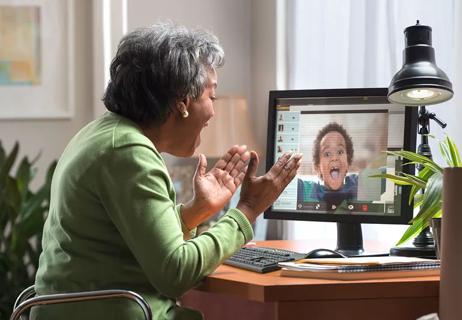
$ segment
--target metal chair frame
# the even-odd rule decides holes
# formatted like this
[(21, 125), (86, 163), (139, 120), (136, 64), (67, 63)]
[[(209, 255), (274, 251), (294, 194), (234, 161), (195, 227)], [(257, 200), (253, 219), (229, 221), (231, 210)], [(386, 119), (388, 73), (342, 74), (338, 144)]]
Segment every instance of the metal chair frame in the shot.
[(85, 301), (91, 301), (103, 299), (125, 298), (133, 301), (137, 303), (143, 311), (144, 317), (147, 320), (152, 320), (152, 312), (149, 305), (142, 296), (132, 291), (116, 289), (91, 291), (68, 293), (50, 294), (38, 296), (35, 296), (35, 290), (33, 285), (32, 285), (21, 292), (15, 302), (13, 312), (9, 320), (19, 320), (26, 310), (34, 306), (41, 305), (49, 305)]

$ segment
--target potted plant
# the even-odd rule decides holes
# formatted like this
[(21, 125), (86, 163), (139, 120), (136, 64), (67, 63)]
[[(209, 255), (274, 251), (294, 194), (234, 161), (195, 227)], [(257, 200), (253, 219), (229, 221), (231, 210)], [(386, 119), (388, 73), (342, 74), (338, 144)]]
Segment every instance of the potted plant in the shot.
[[(443, 168), (439, 165), (430, 159), (414, 152), (401, 150), (403, 151), (388, 151), (387, 153), (396, 157), (400, 157), (408, 160), (407, 165), (412, 164), (420, 166), (422, 169), (415, 175), (408, 174), (401, 172), (394, 174), (382, 174), (373, 176), (389, 179), (398, 185), (411, 186), (409, 201), (410, 205), (414, 200), (414, 208), (420, 207), (418, 213), (410, 222), (411, 224), (397, 243), (399, 245), (418, 235), (422, 230), (431, 225), (432, 218), (441, 218), (442, 214), (443, 172)], [(439, 142), (439, 149), (448, 167), (461, 167), (462, 164), (459, 152), (456, 145), (448, 135), (443, 140)], [(424, 193), (418, 193), (423, 189)]]
[(0, 320), (9, 319), (16, 296), (28, 286), (34, 283), (35, 275), (38, 265), (38, 260), (41, 250), (41, 238), (45, 216), (48, 211), (51, 179), (56, 163), (52, 163), (49, 168), (43, 185), (35, 191), (31, 189), (30, 184), (37, 171), (34, 165), (39, 157), (30, 161), (27, 156), (22, 159), (17, 166), (14, 175), (11, 171), (18, 157), (19, 147), (17, 142), (10, 153), (6, 153), (0, 141), (0, 292)]

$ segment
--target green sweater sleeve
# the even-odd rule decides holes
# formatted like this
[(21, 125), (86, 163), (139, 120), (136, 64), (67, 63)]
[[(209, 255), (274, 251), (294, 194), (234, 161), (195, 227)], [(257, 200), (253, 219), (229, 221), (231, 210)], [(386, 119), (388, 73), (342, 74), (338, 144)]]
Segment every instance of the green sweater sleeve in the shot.
[(104, 166), (98, 166), (94, 173), (97, 177), (97, 191), (105, 209), (152, 285), (162, 294), (169, 297), (178, 297), (196, 285), (205, 275), (209, 274), (224, 260), (254, 236), (250, 223), (238, 209), (232, 209), (207, 231), (192, 239), (185, 241), (178, 207), (175, 203), (175, 197), (171, 181), (160, 155), (144, 145), (131, 145), (114, 149), (106, 158)]
[(176, 206), (177, 213), (180, 218), (181, 225), (184, 239), (187, 240), (195, 237), (197, 232), (197, 228), (193, 228), (192, 230), (189, 230), (182, 218), (181, 211), (183, 204), (180, 204)]

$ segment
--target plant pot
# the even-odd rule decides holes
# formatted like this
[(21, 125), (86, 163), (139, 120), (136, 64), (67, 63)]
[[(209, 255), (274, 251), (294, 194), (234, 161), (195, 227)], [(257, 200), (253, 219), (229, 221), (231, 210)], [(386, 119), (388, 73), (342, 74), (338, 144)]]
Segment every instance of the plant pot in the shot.
[(441, 259), (441, 218), (432, 218), (430, 226), (431, 226), (431, 230), (435, 244), (435, 248), (436, 254), (437, 259)]
[(456, 320), (461, 319), (462, 311), (462, 252), (460, 246), (462, 242), (462, 203), (460, 193), (462, 189), (462, 167), (457, 167), (453, 168), (445, 168), (443, 179), (443, 217), (441, 233), (441, 274), (439, 304), (439, 315), (441, 319), (448, 320)]

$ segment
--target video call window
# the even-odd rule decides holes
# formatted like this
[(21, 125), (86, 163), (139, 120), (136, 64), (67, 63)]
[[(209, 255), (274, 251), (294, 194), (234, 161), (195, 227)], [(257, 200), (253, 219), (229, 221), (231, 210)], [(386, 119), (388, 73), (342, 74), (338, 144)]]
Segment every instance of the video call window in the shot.
[(278, 104), (276, 114), (276, 129), (274, 157), (274, 162), (285, 152), (303, 152), (302, 164), (296, 177), (273, 205), (274, 209), (293, 210), (300, 212), (358, 214), (394, 215), (396, 201), (400, 194), (395, 188), (394, 184), (384, 179), (374, 178), (369, 176), (384, 173), (395, 173), (396, 165), (394, 157), (388, 157), (384, 150), (402, 150), (404, 131), (403, 124), (405, 116), (404, 108), (393, 110), (388, 104), (354, 105), (300, 105)]

